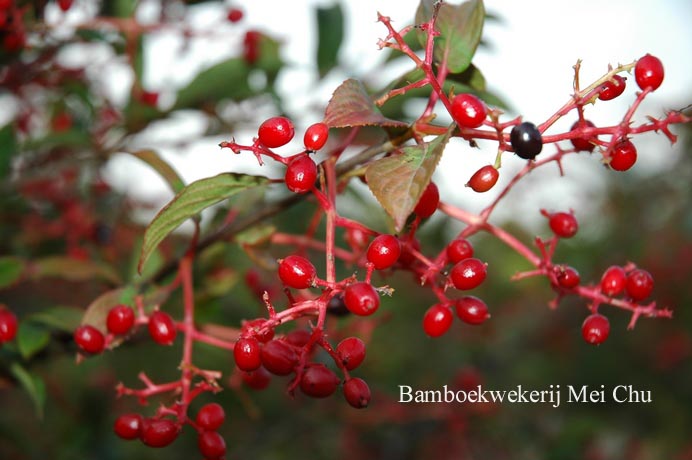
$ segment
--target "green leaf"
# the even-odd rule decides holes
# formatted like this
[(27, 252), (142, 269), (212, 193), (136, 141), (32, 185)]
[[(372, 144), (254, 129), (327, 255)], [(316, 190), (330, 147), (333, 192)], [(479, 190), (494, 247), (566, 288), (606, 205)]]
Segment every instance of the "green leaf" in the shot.
[(338, 62), (338, 54), (344, 35), (344, 20), (341, 5), (337, 3), (333, 6), (328, 8), (316, 8), (318, 32), (317, 57), (317, 63), (320, 77), (326, 75)]
[(182, 179), (171, 165), (156, 152), (152, 150), (145, 149), (134, 152), (128, 152), (132, 155), (146, 163), (156, 171), (168, 184), (174, 193), (177, 193), (184, 188), (185, 185)]
[(373, 162), (366, 169), (365, 176), (370, 189), (385, 210), (394, 221), (396, 232), (402, 231), (407, 218), (414, 208), (423, 192), (429, 183), (446, 145), (456, 125), (452, 124), (446, 133), (427, 143), (402, 148), (400, 152)]
[(145, 60), (144, 53), (144, 39), (145, 35), (143, 34), (137, 38), (137, 44), (136, 51), (134, 57), (133, 67), (135, 72), (136, 80), (141, 83), (143, 79), (144, 65)]
[(18, 350), (24, 359), (28, 359), (47, 346), (50, 340), (50, 333), (43, 327), (27, 321), (20, 322), (16, 338)]
[(0, 289), (12, 285), (20, 279), (25, 268), (26, 264), (23, 260), (15, 257), (7, 256), (9, 257), (0, 257)]
[(144, 264), (153, 251), (157, 248), (161, 241), (186, 220), (197, 215), (203, 210), (236, 194), (245, 190), (267, 184), (269, 179), (262, 177), (240, 174), (224, 173), (213, 177), (199, 180), (190, 184), (181, 190), (154, 218), (145, 231), (138, 269), (140, 273)]
[(113, 284), (121, 284), (121, 279), (115, 270), (109, 265), (91, 260), (80, 260), (65, 256), (52, 256), (32, 261), (30, 265), (30, 270), (31, 276), (35, 279), (46, 277), (54, 277), (70, 281), (84, 281), (96, 279), (101, 279), (109, 282)]
[(125, 18), (131, 17), (134, 13), (138, 2), (138, 0), (109, 0), (101, 3), (101, 16), (107, 16)]
[[(441, 34), (434, 41), (434, 59), (436, 63), (446, 62), (450, 73), (460, 73), (467, 69), (480, 42), (485, 16), (485, 10), (482, 0), (470, 0), (459, 5), (452, 5), (444, 2), (440, 7), (435, 25), (435, 29)], [(434, 0), (422, 0), (416, 14), (416, 23), (421, 24), (426, 22), (431, 18)], [(419, 35), (419, 39), (424, 44), (426, 35), (423, 31)]]
[(17, 152), (17, 144), (14, 129), (11, 123), (0, 128), (0, 178), (5, 178), (9, 175), (12, 160)]
[(38, 418), (43, 418), (43, 413), (46, 397), (46, 391), (45, 384), (42, 378), (36, 375), (30, 373), (22, 366), (19, 363), (15, 362), (10, 367), (10, 372), (22, 386), (29, 395), (34, 403), (36, 414)]
[(232, 58), (217, 64), (201, 72), (185, 87), (179, 90), (174, 109), (191, 108), (196, 108), (206, 103), (216, 103), (222, 99), (242, 100), (253, 95), (253, 91), (250, 87), (248, 81), (250, 69), (242, 58)]
[(26, 320), (33, 323), (43, 325), (66, 332), (71, 333), (80, 325), (84, 311), (78, 308), (70, 307), (53, 307), (30, 315)]
[(353, 79), (348, 79), (341, 84), (335, 91), (326, 108), (324, 121), (330, 128), (337, 128), (374, 125), (378, 126), (405, 127), (406, 123), (384, 117), (369, 96), (364, 86), (360, 81)]

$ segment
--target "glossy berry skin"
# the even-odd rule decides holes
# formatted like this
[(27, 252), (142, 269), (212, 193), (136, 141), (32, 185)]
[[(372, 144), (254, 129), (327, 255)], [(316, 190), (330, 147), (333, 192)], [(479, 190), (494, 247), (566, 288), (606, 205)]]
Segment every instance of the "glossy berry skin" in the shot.
[(516, 154), (523, 159), (532, 160), (542, 151), (542, 136), (540, 132), (534, 124), (530, 122), (523, 122), (512, 129), (510, 133), (510, 143)]
[(449, 243), (446, 249), (447, 258), (450, 262), (455, 264), (465, 259), (472, 258), (474, 252), (473, 247), (469, 241), (463, 238), (458, 238)]
[(7, 342), (13, 340), (16, 335), (18, 327), (18, 322), (16, 317), (14, 313), (8, 309), (0, 307), (0, 343)]
[(564, 212), (559, 212), (550, 215), (549, 220), (549, 225), (551, 229), (558, 237), (565, 238), (571, 238), (578, 232), (578, 223), (573, 214)]
[(601, 279), (600, 284), (601, 292), (605, 295), (612, 297), (618, 295), (625, 290), (627, 276), (625, 270), (619, 266), (610, 266), (604, 273)]
[(645, 299), (650, 296), (654, 286), (654, 280), (652, 276), (648, 271), (641, 269), (635, 269), (628, 274), (625, 287), (627, 295), (634, 301), (640, 301)]
[(259, 368), (262, 363), (261, 358), (260, 344), (255, 338), (240, 338), (236, 343), (234, 347), (234, 358), (238, 368), (244, 371), (252, 371)]
[(383, 234), (376, 237), (370, 244), (366, 254), (368, 262), (372, 263), (375, 269), (382, 270), (390, 267), (396, 263), (401, 253), (401, 246), (399, 240), (395, 236), (387, 234)]
[(605, 101), (611, 100), (621, 95), (624, 91), (626, 87), (626, 79), (617, 74), (612, 77), (612, 81), (606, 81), (601, 87), (598, 98)]
[(634, 71), (635, 75), (635, 79), (639, 87), (643, 90), (649, 88), (653, 91), (657, 89), (661, 84), (664, 78), (664, 70), (661, 62), (657, 57), (647, 54), (637, 61)]
[(335, 373), (322, 364), (313, 364), (305, 370), (301, 378), (300, 387), (304, 394), (317, 398), (322, 398), (327, 397), (334, 393), (340, 381)]
[(574, 268), (570, 267), (563, 267), (557, 275), (557, 280), (560, 286), (567, 289), (571, 289), (577, 287), (580, 282), (580, 276), (578, 272)]
[(221, 427), (225, 420), (225, 412), (222, 406), (217, 403), (208, 403), (201, 407), (196, 416), (196, 422), (199, 428), (209, 431), (216, 431)]
[[(570, 140), (572, 144), (576, 151), (585, 151), (592, 152), (595, 147), (595, 141), (597, 140), (597, 136), (590, 137), (583, 137), (573, 138)], [(570, 128), (571, 131), (581, 128), (592, 128), (596, 126), (590, 121), (588, 120), (577, 120)]]
[(58, 5), (60, 9), (64, 12), (66, 12), (71, 8), (73, 4), (73, 0), (58, 0)]
[(245, 384), (249, 387), (255, 390), (262, 390), (268, 387), (271, 381), (271, 375), (265, 368), (261, 367), (253, 371), (247, 372), (242, 372), (242, 379)]
[(179, 428), (172, 420), (166, 419), (144, 419), (140, 435), (141, 442), (150, 447), (160, 448), (171, 444), (177, 437), (179, 433)]
[(295, 133), (293, 124), (287, 117), (273, 117), (266, 120), (261, 124), (258, 130), (258, 136), (261, 143), (265, 146), (271, 148), (276, 148), (287, 144), (293, 138)]
[(292, 192), (301, 194), (309, 192), (313, 187), (317, 178), (318, 171), (315, 163), (308, 155), (300, 155), (290, 161), (286, 170), (285, 177), (286, 187)]
[(598, 314), (592, 314), (585, 319), (582, 326), (582, 338), (588, 343), (594, 345), (598, 345), (604, 342), (608, 338), (610, 329), (609, 321), (605, 316)]
[(431, 181), (427, 186), (414, 209), (414, 213), (421, 218), (426, 218), (431, 216), (437, 209), (439, 202), (439, 191), (437, 186)]
[(457, 289), (464, 290), (468, 290), (473, 289), (480, 285), (485, 280), (487, 273), (487, 269), (485, 264), (477, 258), (468, 258), (457, 263), (451, 270), (449, 276), (453, 284)]
[(278, 270), (279, 276), (284, 285), (297, 289), (305, 289), (312, 286), (316, 277), (316, 270), (313, 264), (304, 257), (296, 255), (290, 255), (280, 261)]
[(423, 331), (430, 337), (437, 337), (441, 336), (447, 332), (451, 326), (453, 321), (453, 315), (450, 308), (443, 305), (437, 304), (429, 308), (424, 315), (423, 320)]
[(273, 340), (264, 345), (261, 352), (261, 356), (262, 364), (270, 373), (281, 376), (290, 374), (294, 369), (298, 362), (298, 355), (293, 346), (281, 340)]
[(302, 347), (306, 345), (309, 341), (312, 335), (308, 330), (304, 329), (297, 329), (288, 333), (284, 338), (286, 342), (296, 347)]
[(130, 331), (135, 321), (135, 315), (133, 309), (125, 305), (117, 305), (110, 309), (106, 319), (106, 323), (108, 331), (113, 334), (120, 335), (125, 334)]
[(479, 325), (486, 321), (490, 317), (486, 303), (478, 297), (472, 296), (466, 296), (457, 300), (455, 306), (457, 316), (465, 323), (473, 325)]
[(371, 398), (371, 393), (369, 387), (365, 381), (359, 378), (352, 378), (345, 382), (343, 389), (345, 399), (353, 408), (359, 409), (367, 407)]
[(349, 311), (360, 316), (368, 316), (374, 313), (379, 307), (380, 301), (378, 293), (370, 284), (363, 282), (358, 282), (348, 286), (344, 292), (344, 302)]
[(149, 318), (148, 328), (150, 335), (155, 342), (161, 345), (172, 345), (177, 335), (177, 332), (175, 324), (172, 318), (169, 314), (161, 311), (155, 311)]
[(237, 8), (233, 8), (228, 11), (227, 16), (228, 21), (232, 23), (236, 23), (243, 19), (243, 11)]
[(614, 148), (610, 156), (610, 160), (608, 164), (611, 168), (617, 171), (624, 171), (628, 170), (636, 163), (637, 157), (637, 150), (633, 143), (628, 140), (622, 140)]
[(139, 438), (142, 426), (143, 420), (142, 416), (139, 414), (123, 414), (117, 418), (114, 424), (114, 431), (117, 436), (125, 440), (131, 440)]
[(327, 142), (329, 135), (329, 127), (325, 123), (317, 122), (306, 129), (304, 136), (304, 144), (306, 149), (312, 151), (320, 150)]
[(90, 325), (82, 325), (77, 328), (74, 333), (74, 340), (82, 351), (92, 354), (99, 354), (104, 350), (105, 344), (105, 339), (100, 330)]
[(473, 174), (467, 183), (466, 186), (478, 193), (486, 192), (494, 187), (499, 178), (499, 173), (497, 169), (491, 165), (487, 165), (482, 167)]
[(460, 94), (454, 97), (451, 102), (451, 115), (460, 127), (471, 128), (476, 128), (481, 126), (487, 115), (487, 109), (485, 105), (479, 98), (472, 94), (464, 93), (466, 94)]
[(226, 444), (224, 439), (217, 431), (206, 431), (198, 434), (198, 448), (201, 454), (208, 460), (214, 460), (219, 459), (225, 455), (226, 451)]
[(336, 352), (341, 362), (348, 371), (352, 370), (357, 368), (363, 361), (366, 355), (366, 347), (364, 342), (360, 339), (356, 337), (348, 337), (341, 341), (336, 348)]

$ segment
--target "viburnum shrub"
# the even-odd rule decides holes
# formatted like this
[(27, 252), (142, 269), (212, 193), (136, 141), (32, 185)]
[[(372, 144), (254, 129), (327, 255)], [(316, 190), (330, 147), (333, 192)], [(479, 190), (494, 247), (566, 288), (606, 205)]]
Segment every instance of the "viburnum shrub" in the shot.
[[(420, 320), (420, 337), (397, 337), (399, 348), (416, 347), (416, 341), (469, 330), (484, 331), (504, 313), (486, 297), (485, 285), (504, 283), (507, 269), (494, 262), (483, 243), (491, 238), (507, 246), (524, 265), (510, 279), (539, 278), (556, 293), (551, 308), (569, 296), (585, 307), (581, 333), (586, 344), (604, 344), (610, 333), (609, 315), (629, 314), (629, 330), (642, 318), (671, 318), (672, 311), (647, 298), (655, 296), (653, 275), (633, 261), (602, 269), (560, 259), (563, 242), (580, 245), (576, 230), (592, 225), (570, 210), (534, 210), (548, 219), (544, 236), (529, 241), (513, 227), (504, 228), (491, 218), (506, 196), (537, 169), (554, 168), (563, 174), (573, 162), (624, 172), (636, 166), (638, 135), (656, 133), (676, 142), (671, 126), (691, 122), (683, 111), (672, 110), (641, 123), (634, 119), (642, 103), (664, 84), (664, 63), (650, 53), (615, 67), (598, 62), (604, 73), (586, 86), (580, 81), (581, 61), (576, 62), (573, 81), (564, 83), (571, 95), (542, 120), (507, 116), (501, 103), (486, 88), (487, 77), (470, 61), (479, 45), (486, 14), (482, 0), (458, 4), (422, 0), (414, 24), (400, 26), (381, 13), (382, 38), (377, 45), (411, 66), (411, 71), (377, 90), (352, 77), (339, 84), (319, 114), (306, 121), (289, 115), (291, 105), (278, 104), (274, 85), (282, 63), (278, 42), (268, 34), (243, 27), (243, 11), (224, 4), (223, 26), (237, 31), (237, 55), (204, 71), (173, 96), (144, 90), (142, 44), (151, 32), (177, 30), (187, 39), (200, 32), (176, 23), (172, 8), (161, 8), (159, 24), (140, 24), (134, 16), (118, 19), (105, 1), (97, 16), (80, 25), (74, 43), (92, 39), (107, 44), (129, 64), (134, 82), (123, 106), (89, 84), (92, 73), (60, 62), (54, 43), (62, 39), (40, 23), (41, 14), (21, 2), (4, 2), (0, 81), (16, 103), (13, 123), (0, 130), (0, 142), (19, 158), (0, 163), (1, 171), (12, 169), (23, 211), (17, 254), (28, 254), (31, 244), (59, 253), (32, 261), (22, 256), (0, 257), (1, 288), (56, 275), (74, 282), (94, 281), (89, 290), (75, 289), (72, 295), (97, 295), (85, 310), (66, 308), (52, 314), (20, 314), (19, 327), (12, 305), (0, 305), (0, 344), (18, 364), (12, 375), (40, 399), (40, 387), (22, 367), (20, 355), (38, 353), (50, 341), (49, 326), (68, 330), (69, 350), (94, 364), (119, 348), (155, 344), (157, 356), (172, 356), (168, 382), (142, 370), (137, 382), (117, 383), (116, 395), (144, 404), (157, 401), (138, 412), (109, 413), (116, 436), (159, 449), (174, 443), (184, 429), (196, 431), (198, 453), (208, 459), (223, 458), (234, 446), (219, 430), (236, 415), (215, 402), (197, 405), (225, 387), (264, 390), (275, 380), (292, 398), (326, 398), (340, 392), (339, 402), (360, 409), (378, 404), (377, 392), (371, 394), (364, 363), (369, 342), (388, 332), (382, 324), (392, 317), (413, 311)], [(186, 183), (154, 145), (144, 147), (137, 134), (156, 121), (192, 108), (206, 117), (207, 129), (222, 139), (218, 156), (239, 154), (284, 173), (277, 176), (230, 171)], [(117, 203), (100, 167), (115, 155), (133, 156), (156, 171), (176, 195), (141, 229), (129, 217), (148, 206), (120, 198)], [(441, 155), (467, 155), (466, 149), (447, 149), (452, 138), (474, 147), (482, 142), (497, 149), (471, 177), (458, 175), (451, 189), (433, 181)], [(630, 107), (615, 124), (600, 124), (585, 117), (617, 97), (631, 97)], [(429, 246), (420, 235), (444, 219), (458, 229), (441, 244)], [(376, 199), (376, 211), (351, 212), (355, 191), (367, 188)], [(474, 190), (481, 206), (458, 206), (453, 198), (465, 185)], [(256, 298), (262, 310), (252, 313), (237, 307), (236, 289)], [(420, 296), (401, 295), (394, 286), (401, 274), (411, 277)], [(424, 103), (412, 117), (395, 108), (424, 91)], [(12, 351), (23, 320), (29, 326), (21, 338), (41, 336), (27, 353), (25, 341)], [(318, 51), (318, 71), (325, 76), (335, 64), (333, 56)], [(76, 18), (83, 2), (60, 1), (58, 7)], [(78, 169), (60, 169), (72, 151)], [(37, 149), (20, 159), (17, 144)], [(35, 172), (43, 167), (59, 168), (51, 177)], [(250, 113), (261, 104), (264, 116), (255, 120)], [(207, 367), (207, 353), (224, 358)], [(638, 88), (626, 85), (626, 74), (633, 74)], [(173, 233), (183, 223), (190, 224), (189, 233)], [(520, 169), (505, 168), (504, 162), (518, 162)], [(542, 78), (539, 69), (530, 69), (534, 79)]]

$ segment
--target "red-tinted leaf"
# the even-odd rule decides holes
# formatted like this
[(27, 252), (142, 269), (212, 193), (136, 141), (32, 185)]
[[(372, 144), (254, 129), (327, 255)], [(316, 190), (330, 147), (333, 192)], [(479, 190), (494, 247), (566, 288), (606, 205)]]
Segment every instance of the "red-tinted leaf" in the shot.
[(362, 83), (354, 79), (348, 79), (341, 84), (335, 91), (326, 109), (324, 122), (330, 127), (337, 128), (374, 125), (379, 126), (407, 126), (405, 123), (384, 117), (371, 99)]

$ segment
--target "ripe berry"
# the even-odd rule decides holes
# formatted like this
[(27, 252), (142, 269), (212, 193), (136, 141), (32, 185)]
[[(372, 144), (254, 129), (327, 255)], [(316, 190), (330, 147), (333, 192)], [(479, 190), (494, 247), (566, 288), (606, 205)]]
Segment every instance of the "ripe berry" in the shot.
[(582, 335), (585, 341), (590, 344), (597, 345), (603, 343), (608, 338), (610, 327), (608, 319), (602, 315), (594, 313), (587, 317), (583, 323), (582, 328)]
[(313, 187), (317, 178), (317, 166), (313, 160), (307, 155), (300, 155), (290, 161), (286, 170), (285, 177), (285, 182), (288, 189), (295, 193), (308, 193)]
[(104, 350), (105, 344), (105, 340), (103, 335), (100, 330), (90, 325), (82, 325), (75, 330), (74, 335), (74, 340), (82, 351), (92, 354), (99, 354)]
[(499, 177), (499, 172), (493, 165), (487, 165), (482, 167), (474, 173), (465, 185), (478, 193), (482, 193), (491, 189), (496, 183)]
[(664, 78), (664, 70), (661, 62), (657, 57), (647, 54), (637, 61), (634, 71), (635, 75), (635, 79), (639, 87), (643, 90), (650, 88), (652, 91), (657, 89), (661, 84)]
[(164, 447), (172, 443), (177, 437), (179, 433), (179, 426), (171, 420), (167, 419), (144, 419), (143, 421), (140, 438), (145, 445), (157, 448)]
[(306, 289), (313, 285), (316, 275), (316, 270), (313, 264), (304, 257), (295, 255), (290, 255), (280, 261), (278, 270), (279, 276), (284, 285), (297, 289)]
[(341, 362), (347, 370), (352, 370), (358, 367), (366, 357), (366, 347), (364, 342), (360, 339), (356, 337), (348, 337), (339, 343), (336, 348), (336, 352)]
[(580, 281), (580, 276), (578, 272), (574, 268), (570, 267), (563, 267), (557, 275), (557, 279), (560, 286), (564, 288), (569, 289), (573, 288), (579, 285)]
[(123, 414), (117, 418), (114, 424), (114, 432), (119, 437), (126, 440), (131, 440), (139, 438), (143, 420), (141, 414)]
[(421, 218), (426, 218), (431, 216), (436, 210), (439, 203), (439, 191), (436, 185), (432, 182), (430, 182), (424, 191), (414, 209), (414, 213)]
[(353, 228), (349, 227), (346, 231), (344, 238), (345, 240), (354, 251), (359, 250), (363, 248), (367, 245), (368, 239), (368, 235), (362, 230), (357, 228)]
[[(583, 137), (573, 138), (570, 140), (576, 151), (585, 151), (592, 152), (595, 147), (595, 143), (597, 139), (597, 136), (590, 137)], [(572, 132), (576, 129), (585, 128), (592, 128), (596, 126), (590, 121), (588, 120), (576, 120), (570, 129)]]
[(312, 335), (308, 330), (304, 329), (297, 329), (288, 333), (284, 338), (286, 342), (296, 347), (302, 347), (306, 345), (309, 341)]
[[(273, 328), (262, 329), (267, 320), (260, 318), (245, 322), (242, 327), (243, 332), (253, 336), (262, 343), (266, 343), (273, 339), (275, 332)], [(260, 333), (259, 331), (263, 331)]]
[(196, 423), (201, 429), (209, 431), (215, 431), (219, 429), (225, 420), (225, 412), (222, 406), (217, 403), (208, 403), (201, 407), (196, 416)]
[(262, 34), (259, 32), (254, 30), (250, 30), (246, 32), (243, 42), (243, 58), (247, 64), (252, 65), (258, 60), (260, 52), (260, 42), (262, 39)]
[(652, 276), (648, 271), (641, 269), (636, 269), (628, 274), (626, 282), (626, 289), (627, 295), (635, 301), (639, 301), (648, 298), (652, 291), (654, 284), (654, 280)]
[(365, 381), (359, 378), (352, 378), (345, 382), (343, 389), (344, 396), (348, 403), (354, 408), (359, 409), (367, 407), (371, 398), (371, 393), (369, 387)]
[(327, 305), (327, 313), (334, 316), (339, 317), (347, 316), (351, 313), (346, 306), (344, 300), (343, 294), (338, 294), (331, 297)]
[(619, 266), (610, 266), (604, 273), (600, 282), (600, 286), (602, 293), (608, 296), (615, 296), (623, 292), (625, 288), (627, 275), (624, 269)]
[(280, 117), (273, 117), (266, 120), (261, 124), (258, 130), (258, 136), (261, 143), (270, 148), (276, 148), (287, 144), (294, 137), (294, 127), (292, 122), (288, 118), (279, 116)]
[(60, 9), (64, 12), (68, 11), (72, 6), (73, 4), (73, 0), (58, 0), (58, 5)]
[(470, 290), (480, 285), (485, 280), (487, 272), (486, 264), (476, 258), (468, 258), (459, 262), (451, 269), (449, 277), (456, 288), (462, 290)]
[(267, 370), (261, 367), (253, 371), (247, 372), (242, 372), (242, 378), (245, 384), (249, 387), (255, 390), (262, 390), (266, 388), (269, 384), (271, 380), (271, 374)]
[(455, 306), (457, 316), (465, 323), (473, 325), (480, 325), (487, 319), (490, 317), (486, 303), (478, 297), (472, 296), (466, 296), (457, 300)]
[(302, 392), (309, 396), (320, 398), (327, 397), (334, 393), (340, 381), (334, 372), (329, 369), (323, 364), (313, 364), (305, 370), (301, 378), (300, 385)]
[(243, 11), (237, 8), (233, 8), (228, 11), (227, 16), (228, 21), (232, 23), (236, 23), (243, 19)]
[(172, 345), (176, 337), (177, 333), (175, 323), (170, 315), (161, 311), (155, 311), (149, 318), (148, 328), (150, 335), (155, 342), (161, 345)]
[(261, 351), (261, 357), (262, 365), (271, 373), (278, 375), (287, 375), (291, 373), (298, 362), (298, 356), (293, 347), (287, 343), (281, 340), (273, 340), (264, 345)]
[(453, 315), (450, 308), (448, 306), (437, 304), (429, 308), (426, 312), (423, 318), (423, 329), (426, 334), (431, 337), (438, 337), (447, 332), (451, 326), (453, 319)]
[(238, 368), (244, 371), (252, 371), (260, 367), (261, 363), (260, 346), (258, 341), (253, 338), (241, 338), (235, 343), (234, 350), (234, 358)]
[(140, 96), (140, 101), (144, 104), (151, 107), (156, 107), (158, 103), (159, 94), (158, 92), (144, 91), (143, 91)]
[(533, 159), (541, 152), (543, 143), (541, 133), (533, 123), (529, 122), (524, 122), (512, 128), (510, 135), (510, 143), (516, 154), (521, 158), (529, 160)]
[(472, 257), (474, 252), (473, 248), (470, 242), (463, 238), (458, 238), (449, 243), (446, 249), (447, 258), (450, 262), (455, 264), (465, 259)]
[(325, 123), (317, 122), (306, 129), (304, 136), (304, 144), (307, 150), (314, 151), (320, 150), (327, 142), (329, 134), (329, 127)]
[(206, 431), (198, 434), (198, 448), (201, 453), (206, 459), (211, 460), (219, 459), (225, 455), (226, 451), (226, 444), (224, 439), (217, 431)]
[(16, 317), (14, 313), (8, 309), (0, 307), (0, 343), (7, 342), (13, 340), (16, 335), (18, 327), (18, 322)]
[(348, 286), (344, 292), (344, 301), (348, 310), (357, 315), (362, 316), (367, 316), (373, 314), (379, 307), (380, 301), (378, 293), (370, 284), (363, 282), (358, 282)]
[(605, 101), (607, 100), (611, 100), (621, 95), (624, 91), (626, 87), (626, 78), (624, 78), (619, 75), (614, 75), (611, 80), (605, 82), (601, 87), (598, 98)]
[(374, 268), (379, 270), (391, 267), (399, 258), (401, 251), (401, 246), (399, 240), (395, 236), (387, 234), (382, 234), (375, 238), (368, 247), (367, 254), (367, 260), (374, 265)]
[(460, 94), (454, 97), (451, 102), (451, 115), (460, 127), (475, 128), (481, 126), (487, 115), (487, 110), (485, 105), (479, 98), (472, 94), (464, 93), (466, 94)]
[(631, 168), (635, 163), (637, 159), (637, 151), (633, 143), (626, 139), (619, 142), (614, 148), (610, 156), (609, 166), (616, 171), (625, 171)]
[(558, 237), (565, 238), (573, 237), (578, 232), (578, 222), (572, 213), (561, 212), (550, 214), (549, 223), (551, 229)]
[(125, 334), (133, 327), (135, 320), (135, 315), (133, 310), (129, 306), (123, 305), (116, 305), (110, 309), (107, 316), (106, 323), (108, 331), (113, 334)]

